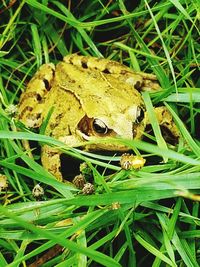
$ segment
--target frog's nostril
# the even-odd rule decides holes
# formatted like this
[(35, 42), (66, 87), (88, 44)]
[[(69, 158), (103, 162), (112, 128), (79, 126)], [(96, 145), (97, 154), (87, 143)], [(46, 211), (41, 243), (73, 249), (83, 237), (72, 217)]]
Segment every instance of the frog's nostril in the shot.
[(138, 107), (137, 106), (137, 111), (135, 123), (138, 124), (144, 119), (144, 112), (142, 108)]

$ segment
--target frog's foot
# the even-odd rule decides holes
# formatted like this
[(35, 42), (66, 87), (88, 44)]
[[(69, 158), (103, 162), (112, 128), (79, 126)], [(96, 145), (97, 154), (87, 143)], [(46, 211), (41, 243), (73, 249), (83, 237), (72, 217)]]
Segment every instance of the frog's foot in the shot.
[(45, 64), (40, 67), (40, 68), (28, 84), (27, 87), (26, 91), (21, 95), (18, 108), (18, 116), (19, 120), (23, 122), (26, 126), (26, 127), (35, 128), (39, 128), (42, 122), (42, 113), (45, 102), (45, 99), (47, 95), (51, 88), (52, 83), (54, 76), (55, 68), (54, 64), (50, 63), (49, 64)]
[(44, 145), (42, 148), (42, 154), (41, 158), (42, 164), (46, 170), (47, 170), (56, 177), (57, 180), (62, 181), (63, 179), (61, 171), (61, 167), (60, 154), (58, 150), (47, 145)]
[[(171, 114), (166, 107), (162, 106), (161, 107), (157, 107), (154, 109), (157, 119), (162, 131), (163, 136), (167, 143), (175, 144), (177, 143), (180, 136), (180, 132), (177, 127), (173, 120), (173, 118)], [(147, 124), (151, 124), (150, 123), (147, 117)]]

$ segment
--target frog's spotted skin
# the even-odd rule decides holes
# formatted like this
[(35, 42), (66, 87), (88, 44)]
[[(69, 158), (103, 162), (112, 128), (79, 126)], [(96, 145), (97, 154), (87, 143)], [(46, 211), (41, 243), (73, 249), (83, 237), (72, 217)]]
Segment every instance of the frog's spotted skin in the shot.
[[(19, 120), (23, 122), (27, 127), (34, 128), (39, 128), (44, 120), (49, 114), (50, 110), (52, 112), (46, 127), (46, 134), (59, 140), (72, 147), (81, 145), (84, 140), (91, 140), (95, 138), (118, 137), (130, 139), (138, 139), (142, 138), (146, 125), (149, 124), (143, 101), (140, 92), (146, 90), (161, 90), (154, 75), (138, 72), (134, 72), (129, 68), (117, 62), (106, 59), (101, 59), (75, 55), (66, 56), (63, 61), (59, 63), (55, 66), (51, 63), (42, 65), (38, 71), (33, 77), (29, 83), (25, 92), (21, 95), (19, 103)], [(58, 179), (62, 180), (62, 175), (60, 171), (60, 155), (58, 151), (51, 147), (44, 145), (42, 148), (42, 163), (46, 169), (55, 175)], [(156, 115), (160, 124), (165, 127), (177, 138), (179, 134), (170, 114), (165, 107), (155, 108)], [(91, 150), (106, 150), (127, 151), (126, 147), (119, 144), (99, 143), (86, 145), (84, 149)]]
[(45, 100), (51, 88), (51, 86), (53, 82), (55, 72), (55, 68), (54, 64), (50, 63), (48, 64), (42, 65), (39, 70), (33, 77), (28, 84), (28, 85), (25, 92), (21, 95), (19, 103), (19, 119), (28, 127), (33, 128), (39, 128), (42, 122), (42, 118), (41, 116), (44, 109), (44, 105), (46, 104)]

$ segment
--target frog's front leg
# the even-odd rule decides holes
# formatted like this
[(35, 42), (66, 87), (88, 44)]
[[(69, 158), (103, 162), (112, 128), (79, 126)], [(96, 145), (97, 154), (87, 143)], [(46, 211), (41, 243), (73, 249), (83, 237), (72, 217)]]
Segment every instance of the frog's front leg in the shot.
[(57, 180), (62, 181), (63, 179), (61, 171), (61, 167), (60, 152), (56, 149), (50, 146), (46, 145), (45, 144), (42, 148), (42, 152), (41, 159), (43, 167), (48, 171), (55, 176)]
[[(155, 113), (159, 124), (163, 133), (163, 136), (166, 141), (170, 143), (177, 143), (178, 140), (180, 136), (180, 132), (177, 127), (173, 120), (173, 118), (171, 114), (165, 106), (160, 106), (162, 107), (158, 107), (154, 108)], [(146, 115), (146, 125), (150, 124), (149, 117), (148, 119), (148, 114), (144, 114)]]
[[(44, 168), (56, 177), (57, 180), (62, 181), (64, 177), (63, 176), (61, 170), (61, 161), (60, 157), (62, 153), (62, 151), (60, 151), (56, 148), (47, 145), (43, 145), (42, 148), (41, 161)], [(82, 138), (77, 134), (77, 136), (72, 135), (68, 135), (63, 137), (55, 138), (62, 142), (69, 147), (72, 147), (82, 145), (84, 140), (80, 139)]]

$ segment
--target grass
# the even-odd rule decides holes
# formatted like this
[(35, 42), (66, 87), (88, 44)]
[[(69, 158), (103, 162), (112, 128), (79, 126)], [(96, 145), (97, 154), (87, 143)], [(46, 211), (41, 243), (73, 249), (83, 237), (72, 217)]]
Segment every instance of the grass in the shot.
[[(50, 1), (7, 1), (0, 3), (0, 96), (1, 100), (0, 113), (0, 156), (0, 197), (1, 201), (0, 212), (0, 266), (45, 266), (93, 266), (131, 266), (190, 266), (200, 266), (200, 220), (199, 216), (200, 168), (200, 136), (199, 132), (200, 106), (200, 88), (199, 69), (200, 65), (199, 24), (200, 8), (199, 1), (121, 1)], [(167, 145), (163, 139), (158, 125), (152, 116), (152, 126), (154, 134), (151, 138), (156, 142), (118, 140), (110, 140), (110, 142), (122, 142), (131, 148), (136, 154), (141, 153), (148, 163), (139, 171), (122, 170), (119, 165), (120, 156), (109, 156), (92, 154), (75, 148), (70, 149), (52, 138), (26, 130), (15, 118), (14, 111), (20, 95), (27, 83), (41, 64), (48, 62), (58, 63), (66, 54), (78, 52), (84, 55), (109, 58), (123, 63), (135, 70), (153, 73), (157, 76), (163, 90), (153, 94), (145, 93), (144, 100), (148, 111), (152, 111), (154, 105), (166, 105), (181, 133), (181, 137), (177, 146)], [(51, 144), (59, 148), (70, 158), (87, 162), (92, 172), (95, 193), (91, 195), (84, 195), (68, 183), (59, 182), (41, 166), (39, 152), (32, 150), (33, 157), (29, 157), (30, 153), (22, 146), (22, 140), (28, 140)], [(31, 192), (37, 183), (44, 188), (44, 195), (40, 198), (35, 198)]]

